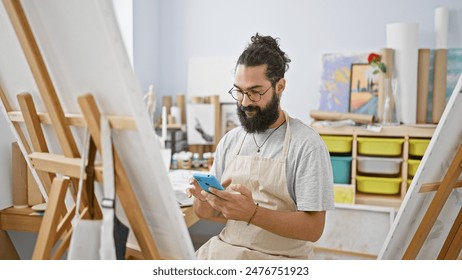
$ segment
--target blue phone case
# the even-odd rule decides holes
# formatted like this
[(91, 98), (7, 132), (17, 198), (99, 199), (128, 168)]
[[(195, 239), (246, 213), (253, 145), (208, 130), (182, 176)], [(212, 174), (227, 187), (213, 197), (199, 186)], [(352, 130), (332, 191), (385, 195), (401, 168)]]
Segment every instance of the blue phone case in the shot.
[(221, 186), (221, 185), (215, 176), (209, 174), (195, 173), (197, 174), (193, 174), (194, 179), (197, 181), (201, 188), (208, 192), (209, 187), (211, 187), (215, 188), (219, 190), (224, 190), (223, 186)]

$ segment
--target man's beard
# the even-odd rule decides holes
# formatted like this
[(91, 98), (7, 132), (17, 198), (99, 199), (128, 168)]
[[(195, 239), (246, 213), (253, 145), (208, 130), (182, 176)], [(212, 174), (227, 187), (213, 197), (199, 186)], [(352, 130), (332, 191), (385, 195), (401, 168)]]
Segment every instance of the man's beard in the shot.
[[(275, 123), (279, 116), (279, 99), (275, 93), (273, 93), (273, 97), (269, 104), (265, 108), (261, 109), (259, 107), (251, 105), (245, 107), (238, 104), (237, 107), (237, 113), (240, 121), (246, 132), (251, 133), (259, 132), (263, 132), (269, 128), (273, 123)], [(251, 117), (247, 117), (245, 111), (255, 111), (256, 113)]]

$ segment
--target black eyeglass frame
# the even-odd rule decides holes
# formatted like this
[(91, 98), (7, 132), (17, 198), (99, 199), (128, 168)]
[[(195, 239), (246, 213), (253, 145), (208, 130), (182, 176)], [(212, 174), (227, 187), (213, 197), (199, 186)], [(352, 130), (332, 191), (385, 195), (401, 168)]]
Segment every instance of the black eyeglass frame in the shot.
[[(249, 90), (245, 91), (244, 91), (233, 86), (228, 92), (235, 100), (240, 102), (241, 101), (244, 99), (244, 95), (248, 95), (246, 96), (253, 102), (259, 102), (261, 99), (263, 95), (267, 93), (269, 89), (274, 87), (273, 84), (264, 91), (265, 92), (260, 93), (254, 92), (251, 94), (249, 94)], [(255, 98), (257, 94), (259, 97), (259, 99), (257, 100), (253, 100), (251, 96), (252, 95), (256, 95), (254, 96)], [(242, 95), (242, 96), (240, 99), (236, 97), (234, 93), (236, 93)]]

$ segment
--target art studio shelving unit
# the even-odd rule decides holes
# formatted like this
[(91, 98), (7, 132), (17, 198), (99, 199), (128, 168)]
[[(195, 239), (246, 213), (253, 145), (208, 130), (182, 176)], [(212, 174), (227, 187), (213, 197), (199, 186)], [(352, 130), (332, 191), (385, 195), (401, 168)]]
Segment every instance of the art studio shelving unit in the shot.
[[(380, 132), (375, 132), (362, 127), (353, 126), (335, 127), (323, 126), (315, 122), (311, 125), (323, 138), (329, 150), (333, 164), (334, 184), (341, 183), (355, 188), (354, 204), (361, 204), (385, 206), (398, 208), (401, 204), (427, 146), (435, 130), (436, 125), (394, 126), (383, 126)], [(339, 167), (334, 160), (345, 159), (345, 163)]]

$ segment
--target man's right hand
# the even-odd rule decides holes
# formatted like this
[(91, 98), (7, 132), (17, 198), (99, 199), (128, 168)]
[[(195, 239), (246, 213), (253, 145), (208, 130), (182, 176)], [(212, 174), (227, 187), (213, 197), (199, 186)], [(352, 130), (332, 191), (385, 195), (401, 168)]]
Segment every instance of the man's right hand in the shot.
[[(203, 190), (202, 189), (194, 178), (191, 178), (189, 182), (190, 184), (190, 186), (186, 189), (186, 193), (188, 197), (192, 197), (193, 196), (197, 199), (202, 202), (206, 202), (207, 201), (205, 196), (202, 193)], [(226, 189), (231, 183), (233, 179), (229, 178), (225, 180), (220, 184)]]

